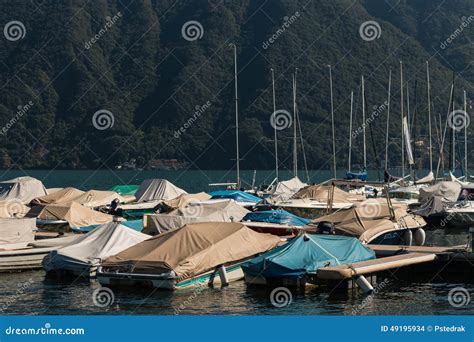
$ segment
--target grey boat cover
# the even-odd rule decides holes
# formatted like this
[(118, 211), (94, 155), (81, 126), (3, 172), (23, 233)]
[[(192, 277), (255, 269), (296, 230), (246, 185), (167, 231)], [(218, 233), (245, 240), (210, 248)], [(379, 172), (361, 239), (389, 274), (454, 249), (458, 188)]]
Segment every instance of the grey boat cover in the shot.
[(249, 211), (238, 204), (233, 200), (223, 200), (223, 201), (200, 203), (189, 203), (186, 207), (176, 209), (166, 214), (161, 214), (147, 215), (146, 230), (149, 234), (154, 235), (160, 234), (167, 231), (179, 228), (189, 223), (206, 222), (240, 222)]
[(164, 179), (147, 179), (142, 182), (139, 188), (135, 194), (136, 200), (138, 203), (142, 202), (146, 202), (156, 200), (170, 200), (175, 198), (183, 194), (187, 194), (187, 192), (179, 188), (170, 182)]
[(444, 181), (436, 184), (430, 187), (420, 188), (419, 193), (419, 203), (427, 202), (430, 198), (435, 196), (440, 198), (444, 202), (455, 202), (459, 197), (461, 190), (461, 186), (458, 182)]
[(22, 248), (26, 247), (28, 243), (34, 242), (34, 233), (36, 229), (36, 220), (33, 218), (0, 218), (0, 249), (5, 249)]
[(90, 232), (78, 238), (72, 242), (57, 250), (49, 253), (43, 260), (43, 267), (48, 272), (54, 270), (68, 270), (76, 273), (80, 273), (84, 272), (88, 275), (89, 268), (98, 264), (101, 260), (118, 253), (138, 243), (150, 238), (150, 236), (141, 233), (120, 224), (112, 222), (105, 224)]
[(293, 196), (297, 192), (304, 187), (308, 185), (300, 180), (297, 176), (293, 178), (286, 181), (278, 182), (276, 185), (272, 195), (272, 199), (277, 200), (286, 200)]
[(423, 217), (427, 217), (431, 215), (441, 213), (445, 211), (445, 203), (440, 196), (432, 196), (427, 200), (421, 203), (419, 207), (412, 209), (412, 213), (419, 215)]
[(42, 182), (32, 177), (23, 176), (25, 177), (19, 177), (9, 180), (0, 182), (0, 200), (18, 200), (24, 204), (28, 204), (35, 198), (47, 195), (47, 191)]

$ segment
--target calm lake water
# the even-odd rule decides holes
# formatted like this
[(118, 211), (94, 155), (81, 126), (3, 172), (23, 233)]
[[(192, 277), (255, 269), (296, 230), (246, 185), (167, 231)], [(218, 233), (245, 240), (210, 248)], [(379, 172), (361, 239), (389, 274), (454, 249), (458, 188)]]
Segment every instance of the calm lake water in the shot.
[[(58, 315), (115, 314), (135, 314), (172, 315), (177, 313), (185, 315), (203, 314), (224, 315), (346, 315), (354, 314), (367, 315), (387, 315), (472, 314), (474, 309), (474, 286), (470, 284), (455, 284), (405, 283), (391, 279), (377, 294), (369, 298), (360, 292), (355, 291), (333, 292), (328, 290), (312, 289), (293, 291), (291, 304), (282, 308), (274, 307), (270, 300), (270, 289), (247, 287), (243, 281), (232, 283), (225, 289), (183, 290), (172, 292), (138, 289), (133, 292), (115, 291), (113, 304), (105, 308), (98, 307), (93, 301), (93, 292), (99, 287), (98, 283), (79, 280), (71, 280), (60, 282), (45, 279), (43, 270), (11, 274), (0, 274), (0, 311), (4, 314)], [(234, 181), (236, 173), (221, 171), (89, 171), (0, 171), (0, 179), (7, 179), (23, 175), (28, 175), (41, 179), (47, 187), (57, 187), (72, 186), (84, 189), (107, 189), (116, 184), (138, 184), (145, 178), (165, 178), (190, 192), (208, 190), (208, 183)], [(446, 245), (466, 244), (467, 234), (463, 231), (448, 231), (435, 230), (428, 232), (427, 244)], [(449, 290), (459, 286), (464, 287), (470, 294), (473, 300), (458, 309), (450, 305), (448, 299)], [(271, 171), (258, 171), (256, 175), (256, 183), (271, 182), (274, 176)], [(331, 177), (331, 172), (327, 171), (310, 172), (311, 182), (318, 182)], [(253, 171), (242, 171), (242, 178), (249, 183), (252, 183)], [(282, 172), (282, 178), (290, 178), (292, 174)]]

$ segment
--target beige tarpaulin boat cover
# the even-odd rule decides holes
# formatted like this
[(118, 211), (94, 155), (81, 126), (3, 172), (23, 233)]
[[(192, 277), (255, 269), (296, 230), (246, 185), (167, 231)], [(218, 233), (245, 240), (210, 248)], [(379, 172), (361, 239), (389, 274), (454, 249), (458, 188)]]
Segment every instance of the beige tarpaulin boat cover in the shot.
[(462, 186), (457, 182), (444, 181), (436, 184), (432, 186), (419, 189), (419, 195), (418, 199), (420, 203), (428, 201), (431, 198), (435, 196), (441, 198), (445, 202), (455, 202), (459, 198)]
[(424, 177), (416, 181), (416, 184), (423, 184), (432, 183), (435, 179), (434, 175), (432, 171), (430, 171), (427, 176)]
[(126, 202), (126, 200), (116, 192), (112, 191), (89, 190), (74, 200), (74, 201), (83, 205), (87, 207), (97, 207), (107, 205), (111, 203), (114, 199), (118, 199), (122, 203)]
[(170, 182), (164, 179), (147, 179), (142, 182), (139, 188), (135, 194), (136, 200), (138, 202), (144, 202), (156, 200), (170, 200), (175, 198), (183, 194), (187, 194), (187, 192), (177, 187)]
[(136, 231), (120, 224), (114, 222), (105, 224), (82, 236), (76, 239), (67, 245), (59, 249), (48, 254), (43, 261), (43, 265), (46, 271), (57, 270), (69, 270), (77, 272), (83, 272), (88, 270), (90, 266), (95, 266), (103, 259), (116, 254), (138, 243), (150, 238), (150, 236)]
[(104, 267), (117, 267), (131, 270), (136, 273), (160, 274), (173, 271), (180, 280), (189, 278), (211, 270), (220, 265), (245, 259), (274, 248), (280, 243), (280, 239), (276, 236), (256, 232), (239, 223), (198, 223), (185, 225), (182, 229), (174, 230), (142, 242), (120, 253), (105, 260), (103, 264)]
[(34, 178), (25, 176), (26, 177), (20, 177), (5, 181), (0, 182), (0, 200), (10, 200), (15, 199), (20, 200), (23, 204), (27, 204), (35, 198), (46, 195), (47, 191), (42, 182)]
[(386, 199), (378, 198), (380, 199), (371, 199), (355, 204), (350, 208), (341, 210), (336, 212), (316, 219), (311, 222), (314, 224), (321, 222), (330, 222), (334, 224), (337, 232), (349, 234), (358, 237), (360, 241), (367, 243), (382, 234), (394, 230), (410, 228), (420, 228), (426, 225), (424, 219), (420, 216), (407, 213), (406, 206), (402, 204), (394, 206), (394, 216), (392, 219)]
[(99, 224), (107, 223), (113, 221), (113, 216), (96, 211), (75, 202), (67, 204), (57, 204), (42, 206), (35, 206), (27, 214), (28, 217), (35, 217), (44, 220), (64, 220), (68, 222), (70, 227), (82, 227)]
[[(300, 190), (292, 196), (292, 199), (310, 199), (325, 203), (327, 202), (331, 191), (333, 187), (329, 185), (311, 185), (306, 187), (305, 187)], [(333, 202), (355, 202), (363, 200), (363, 196), (349, 193), (337, 187), (334, 187)]]
[(35, 223), (35, 219), (31, 218), (0, 218), (0, 249), (23, 248), (29, 243), (34, 241), (34, 232), (36, 229)]
[(286, 200), (288, 199), (302, 188), (306, 186), (307, 186), (307, 184), (301, 181), (298, 177), (295, 177), (291, 179), (286, 181), (279, 182), (277, 183), (272, 195), (272, 199), (277, 200)]
[(166, 214), (161, 214), (147, 215), (146, 220), (146, 232), (152, 235), (160, 234), (167, 231), (179, 228), (189, 223), (206, 222), (240, 222), (249, 211), (236, 203), (234, 200), (225, 200), (212, 203), (190, 203), (187, 207), (176, 209)]
[(210, 195), (204, 192), (199, 192), (201, 193), (187, 194), (182, 194), (176, 198), (169, 200), (161, 202), (163, 206), (170, 209), (171, 210), (185, 207), (189, 204), (193, 202), (205, 201), (210, 199), (211, 197)]
[(0, 218), (21, 218), (25, 216), (28, 212), (30, 208), (26, 206), (18, 200), (2, 200), (4, 201), (0, 201)]
[(84, 194), (84, 191), (71, 187), (67, 187), (54, 192), (47, 195), (36, 198), (31, 202), (32, 205), (60, 204), (66, 204), (70, 203)]

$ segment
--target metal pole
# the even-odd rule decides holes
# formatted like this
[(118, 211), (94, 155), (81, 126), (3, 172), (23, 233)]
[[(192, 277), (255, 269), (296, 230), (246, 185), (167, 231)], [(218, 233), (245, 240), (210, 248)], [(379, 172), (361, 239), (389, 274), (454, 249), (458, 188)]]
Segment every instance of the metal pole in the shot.
[(388, 154), (389, 134), (389, 130), (390, 110), (391, 90), (391, 68), (389, 71), (389, 80), (388, 89), (387, 108), (387, 114), (386, 133), (386, 137), (385, 156), (385, 170), (388, 170)]
[[(403, 64), (401, 60), (400, 63), (400, 82), (401, 92), (400, 90), (401, 97), (400, 102), (401, 100), (401, 121), (403, 124), (404, 113), (403, 102), (404, 104), (403, 93)], [(406, 177), (405, 176), (405, 167), (404, 148), (405, 148), (404, 143), (404, 137), (403, 126), (402, 124), (401, 133), (401, 153), (402, 173), (402, 178)]]
[(469, 117), (467, 113), (467, 101), (466, 90), (464, 90), (464, 114), (466, 115), (464, 129), (464, 147), (465, 157), (464, 155), (465, 163), (465, 181), (469, 181), (468, 168), (468, 159), (467, 140), (467, 124), (469, 121), (468, 119)]
[[(278, 151), (277, 134), (277, 130), (276, 128), (277, 126), (275, 122), (274, 127), (274, 141), (275, 161), (275, 170), (277, 182), (279, 177), (278, 172)], [(271, 69), (272, 82), (273, 96), (273, 115), (275, 115), (276, 111), (276, 103), (275, 88), (274, 71), (272, 67)]]
[(348, 165), (348, 172), (351, 172), (351, 158), (352, 140), (352, 127), (353, 109), (353, 97), (354, 93), (352, 90), (351, 95), (350, 114), (350, 121), (349, 140), (349, 146)]
[(427, 62), (426, 60), (427, 78), (427, 87), (428, 107), (428, 117), (429, 137), (429, 154), (430, 168), (430, 172), (434, 171), (433, 170), (432, 146), (432, 137), (431, 116), (431, 106), (430, 85), (429, 63), (428, 60)]
[(235, 92), (235, 123), (236, 145), (236, 160), (237, 182), (237, 189), (241, 188), (240, 187), (240, 167), (239, 144), (239, 131), (238, 108), (238, 85), (237, 62), (237, 49), (235, 44), (232, 44), (234, 48), (234, 70)]
[(364, 81), (364, 77), (363, 75), (361, 80), (362, 86), (362, 102), (363, 122), (362, 126), (363, 130), (363, 160), (364, 170), (366, 170), (367, 166), (366, 146), (366, 128), (365, 109), (365, 90)]
[(332, 139), (333, 159), (333, 175), (334, 179), (337, 179), (337, 174), (336, 176), (337, 171), (336, 166), (336, 158), (335, 137), (335, 129), (334, 116), (333, 95), (332, 74), (331, 64), (329, 66), (330, 88), (331, 111), (332, 127)]
[(293, 76), (293, 102), (294, 120), (293, 124), (294, 128), (293, 145), (293, 168), (294, 168), (293, 172), (295, 177), (297, 177), (297, 127), (297, 123), (296, 102), (296, 84), (297, 68)]

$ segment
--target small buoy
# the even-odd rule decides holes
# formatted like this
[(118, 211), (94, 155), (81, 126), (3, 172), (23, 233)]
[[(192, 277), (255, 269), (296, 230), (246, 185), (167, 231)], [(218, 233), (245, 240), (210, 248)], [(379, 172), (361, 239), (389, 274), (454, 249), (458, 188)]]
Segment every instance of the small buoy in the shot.
[(221, 281), (221, 285), (222, 287), (230, 285), (229, 284), (227, 273), (224, 265), (222, 265), (218, 268), (219, 276)]
[(420, 228), (416, 230), (414, 234), (414, 241), (417, 246), (422, 246), (425, 244), (426, 238), (426, 232), (421, 228)]
[(364, 276), (360, 275), (361, 276), (356, 277), (356, 284), (365, 292), (363, 293), (369, 294), (373, 292), (374, 290), (373, 286), (370, 283)]
[(406, 246), (411, 246), (413, 242), (413, 234), (411, 230), (408, 229), (404, 232), (403, 237), (404, 241)]

